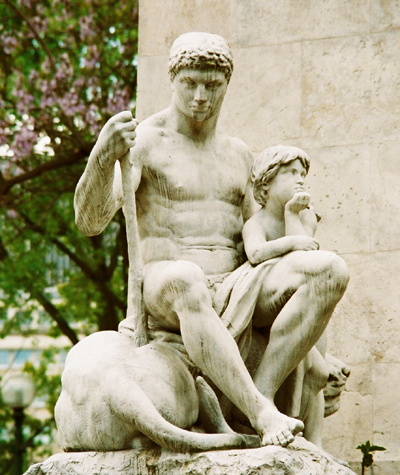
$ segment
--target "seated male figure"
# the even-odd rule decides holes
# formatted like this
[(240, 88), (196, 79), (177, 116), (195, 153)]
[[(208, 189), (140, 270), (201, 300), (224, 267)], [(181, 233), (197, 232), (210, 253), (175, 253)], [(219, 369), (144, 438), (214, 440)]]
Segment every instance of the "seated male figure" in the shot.
[[(279, 413), (270, 397), (264, 397), (255, 386), (242, 360), (236, 344), (214, 309), (205, 276), (231, 272), (241, 263), (241, 232), (243, 223), (252, 213), (250, 186), (251, 153), (243, 143), (222, 133), (217, 127), (218, 117), (232, 71), (231, 51), (225, 40), (215, 35), (191, 33), (177, 39), (171, 50), (170, 66), (173, 94), (171, 105), (165, 110), (145, 120), (137, 127), (129, 111), (118, 114), (105, 125), (93, 150), (76, 192), (76, 221), (81, 230), (88, 235), (100, 234), (124, 202), (118, 161), (129, 150), (133, 170), (131, 184), (136, 192), (137, 212), (144, 271), (143, 297), (151, 326), (172, 332), (180, 332), (187, 352), (191, 359), (246, 416), (265, 444), (288, 445), (303, 428), (302, 422)], [(129, 331), (130, 321), (122, 322), (121, 331)]]

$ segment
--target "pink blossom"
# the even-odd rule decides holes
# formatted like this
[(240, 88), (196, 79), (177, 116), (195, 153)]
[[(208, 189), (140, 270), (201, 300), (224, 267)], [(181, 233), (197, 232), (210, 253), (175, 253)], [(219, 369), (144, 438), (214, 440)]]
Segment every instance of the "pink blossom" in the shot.
[(76, 89), (80, 89), (86, 85), (86, 78), (82, 77), (84, 76), (80, 76), (73, 82), (72, 87)]
[(17, 164), (13, 163), (10, 158), (10, 160), (7, 160), (5, 164), (1, 166), (2, 174), (5, 179), (9, 179), (13, 177), (18, 176), (24, 173), (24, 172)]
[(3, 36), (2, 35), (1, 40), (3, 44), (3, 49), (6, 54), (12, 54), (15, 49), (16, 48), (18, 43), (17, 39), (13, 36)]
[(18, 99), (17, 104), (17, 110), (18, 114), (22, 115), (29, 112), (29, 111), (34, 105), (34, 96), (29, 93), (23, 89), (22, 88), (20, 89), (15, 89), (14, 92), (14, 96)]
[[(0, 120), (0, 145), (9, 145), (9, 138), (10, 134), (8, 125), (10, 125), (4, 120)], [(0, 103), (0, 107), (3, 108), (3, 107)], [(3, 103), (5, 102), (1, 101), (2, 104), (5, 104)]]
[(85, 42), (91, 39), (95, 36), (96, 32), (95, 30), (91, 28), (91, 25), (93, 21), (93, 13), (91, 12), (90, 14), (85, 17), (81, 17), (79, 21), (80, 27), (80, 39)]
[(54, 106), (57, 102), (57, 98), (55, 92), (56, 81), (54, 79), (50, 80), (40, 80), (39, 82), (39, 86), (43, 93), (41, 101), (41, 107), (43, 108), (50, 107)]
[(112, 95), (112, 96), (108, 98), (107, 103), (106, 110), (108, 114), (113, 115), (119, 112), (128, 108), (131, 97), (128, 87), (122, 88), (116, 85)]
[(78, 95), (74, 89), (69, 90), (63, 97), (58, 98), (58, 103), (66, 116), (70, 117), (74, 117), (74, 116), (83, 114), (87, 108), (82, 104)]
[(39, 76), (39, 73), (34, 69), (32, 69), (29, 76), (29, 83), (31, 86), (35, 83)]
[(100, 55), (98, 50), (97, 45), (91, 45), (88, 47), (88, 51), (86, 56), (84, 59), (84, 66), (88, 69), (93, 69), (97, 67), (99, 67), (99, 57)]
[(59, 62), (55, 78), (57, 81), (61, 82), (72, 79), (73, 75), (73, 67), (72, 67), (70, 59), (67, 53), (64, 53), (60, 55)]
[(48, 57), (46, 57), (44, 61), (42, 63), (41, 67), (42, 71), (46, 74), (49, 74), (52, 68), (51, 62), (50, 61)]
[(14, 160), (17, 162), (24, 158), (32, 153), (33, 148), (37, 141), (38, 137), (37, 132), (28, 128), (26, 123), (23, 127), (14, 134), (14, 139), (11, 148), (14, 154)]
[[(48, 24), (49, 21), (47, 17), (41, 17), (37, 15), (30, 19), (32, 25), (36, 32), (42, 36), (47, 32)], [(34, 37), (34, 33), (31, 31), (29, 31), (28, 36), (30, 38)]]
[(26, 7), (26, 8), (31, 9), (32, 7), (32, 1), (30, 0), (18, 0), (18, 2), (19, 6)]
[(8, 218), (13, 219), (19, 218), (18, 217), (19, 215), (17, 211), (13, 209), (8, 209), (6, 213)]
[(90, 130), (93, 135), (97, 135), (99, 132), (101, 128), (100, 119), (101, 116), (98, 108), (95, 104), (91, 104), (87, 110), (85, 116), (85, 120)]

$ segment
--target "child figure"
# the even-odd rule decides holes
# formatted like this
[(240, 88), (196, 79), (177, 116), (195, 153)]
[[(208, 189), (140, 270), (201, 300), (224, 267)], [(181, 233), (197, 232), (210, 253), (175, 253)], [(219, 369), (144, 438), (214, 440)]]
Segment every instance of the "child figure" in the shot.
[[(232, 273), (220, 286), (214, 300), (215, 307), (223, 322), (237, 342), (245, 360), (250, 347), (254, 352), (249, 361), (256, 388), (280, 410), (277, 414), (278, 425), (281, 413), (304, 422), (304, 437), (321, 448), (321, 439), (325, 405), (323, 391), (329, 376), (329, 369), (325, 358), (326, 346), (325, 329), (337, 303), (345, 291), (348, 280), (347, 266), (339, 257), (326, 251), (319, 251), (319, 243), (314, 239), (318, 218), (310, 207), (310, 196), (304, 189), (304, 183), (310, 164), (307, 154), (299, 148), (279, 145), (265, 150), (254, 162), (252, 176), (254, 198), (262, 207), (244, 224), (243, 239), (248, 261)], [(253, 340), (254, 345), (249, 344), (251, 331), (255, 328), (262, 329)], [(271, 443), (279, 446), (279, 439), (271, 436)], [(266, 333), (268, 329), (268, 343), (264, 338)], [(331, 277), (336, 273), (340, 276), (336, 279)], [(243, 422), (239, 415), (235, 414), (236, 418)]]
[[(274, 258), (281, 257), (293, 251), (315, 251), (319, 249), (319, 244), (314, 238), (319, 217), (313, 211), (310, 207), (310, 196), (304, 189), (305, 180), (310, 164), (309, 158), (304, 151), (296, 147), (278, 145), (268, 148), (259, 155), (253, 164), (252, 177), (254, 198), (261, 207), (245, 224), (243, 230), (243, 238), (245, 250), (250, 263), (254, 266)], [(318, 386), (314, 397), (310, 400), (308, 415), (304, 421), (305, 425), (304, 434), (306, 438), (321, 448), (322, 425), (324, 414), (324, 403), (323, 392)], [(324, 376), (326, 342), (323, 335), (316, 346), (312, 349), (313, 359), (316, 363), (316, 367), (322, 368), (322, 381)], [(253, 326), (259, 328), (268, 326), (273, 324), (273, 320), (263, 312), (259, 312), (256, 305), (253, 317)], [(254, 379), (258, 387), (257, 381), (259, 376)]]
[(256, 202), (261, 205), (261, 209), (252, 216), (245, 224), (243, 230), (243, 237), (246, 254), (251, 264), (256, 265), (269, 259), (283, 255), (293, 251), (310, 251), (319, 249), (318, 242), (314, 239), (317, 223), (317, 216), (310, 208), (310, 195), (304, 191), (304, 182), (310, 166), (310, 160), (305, 152), (296, 147), (278, 145), (267, 149), (255, 160), (252, 172), (253, 192)]

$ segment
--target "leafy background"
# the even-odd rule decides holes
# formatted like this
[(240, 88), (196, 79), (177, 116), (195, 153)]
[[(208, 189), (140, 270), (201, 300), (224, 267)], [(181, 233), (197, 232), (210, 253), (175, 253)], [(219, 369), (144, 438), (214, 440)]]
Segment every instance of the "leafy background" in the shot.
[[(115, 329), (125, 313), (127, 266), (126, 236), (122, 214), (118, 213), (112, 223), (102, 235), (89, 238), (80, 234), (74, 223), (73, 200), (74, 190), (99, 131), (110, 116), (122, 110), (134, 110), (137, 74), (138, 6), (136, 0), (41, 0), (0, 0), (0, 336), (43, 334), (56, 338), (64, 334), (72, 345), (85, 335), (98, 330)], [(44, 420), (26, 417), (25, 436), (29, 450), (26, 464), (51, 453), (54, 434), (53, 408), (60, 390), (60, 376), (51, 370), (59, 350), (50, 348), (41, 354), (39, 363), (26, 363), (24, 370), (32, 374), (37, 384), (38, 394), (46, 403), (50, 415)], [(10, 473), (12, 464), (12, 413), (0, 404), (0, 474)]]

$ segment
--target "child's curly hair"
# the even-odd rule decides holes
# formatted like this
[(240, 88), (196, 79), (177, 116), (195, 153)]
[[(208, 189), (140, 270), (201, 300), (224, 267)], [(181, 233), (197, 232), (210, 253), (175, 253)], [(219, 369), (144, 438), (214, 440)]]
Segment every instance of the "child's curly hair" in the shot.
[(278, 145), (266, 149), (256, 158), (253, 164), (251, 178), (253, 185), (253, 194), (256, 202), (262, 206), (264, 206), (267, 200), (268, 192), (266, 185), (276, 176), (280, 168), (284, 165), (286, 165), (297, 159), (299, 159), (306, 170), (308, 172), (310, 165), (310, 160), (307, 154), (298, 147)]

